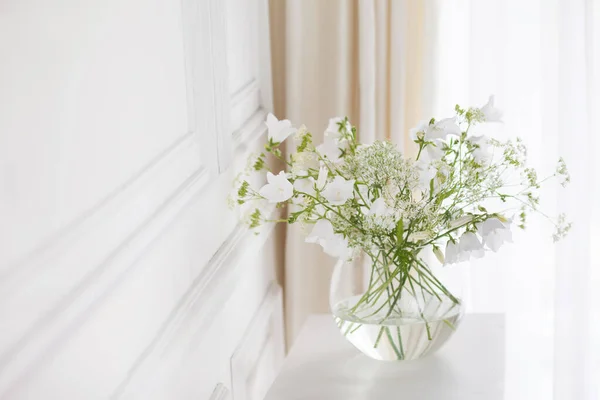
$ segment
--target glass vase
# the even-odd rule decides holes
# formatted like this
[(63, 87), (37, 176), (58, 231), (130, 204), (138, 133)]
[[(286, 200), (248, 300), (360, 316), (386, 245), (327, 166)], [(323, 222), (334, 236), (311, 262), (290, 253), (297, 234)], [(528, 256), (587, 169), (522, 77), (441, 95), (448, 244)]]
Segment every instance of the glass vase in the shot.
[(449, 267), (440, 267), (436, 270), (430, 268), (423, 262), (407, 264), (388, 263), (383, 259), (372, 260), (366, 256), (352, 262), (338, 261), (333, 272), (330, 290), (330, 306), (337, 325), (343, 336), (365, 355), (378, 360), (413, 360), (435, 352), (445, 343), (457, 329), (465, 308), (461, 299), (463, 277), (458, 274), (453, 274)]

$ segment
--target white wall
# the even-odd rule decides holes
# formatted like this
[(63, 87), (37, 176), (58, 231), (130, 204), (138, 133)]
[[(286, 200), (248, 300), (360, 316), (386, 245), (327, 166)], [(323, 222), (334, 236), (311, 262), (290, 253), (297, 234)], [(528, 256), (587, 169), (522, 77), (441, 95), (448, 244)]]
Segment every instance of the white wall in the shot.
[(0, 5), (0, 259), (0, 399), (210, 398), (211, 393), (258, 399), (281, 361), (280, 292), (273, 276), (278, 256), (274, 237), (268, 229), (259, 236), (247, 234), (225, 203), (233, 178), (243, 163), (246, 152), (260, 145), (263, 113), (271, 107), (265, 6), (260, 0), (250, 2), (141, 0), (61, 0), (50, 3), (40, 0), (7, 0)]

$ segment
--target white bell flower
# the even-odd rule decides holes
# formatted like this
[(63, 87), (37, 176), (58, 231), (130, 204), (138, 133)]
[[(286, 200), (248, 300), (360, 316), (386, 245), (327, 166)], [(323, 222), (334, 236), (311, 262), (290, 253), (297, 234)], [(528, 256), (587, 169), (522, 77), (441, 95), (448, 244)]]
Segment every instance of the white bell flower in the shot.
[[(329, 119), (328, 125), (324, 133), (325, 137), (330, 139), (341, 140), (342, 135), (339, 131), (339, 124), (345, 119), (341, 117), (336, 117)], [(350, 132), (352, 127), (348, 120), (343, 128)]]
[(441, 139), (445, 139), (449, 134), (460, 136), (461, 132), (460, 127), (458, 126), (454, 117), (443, 119), (429, 126), (425, 132), (425, 139), (428, 140)]
[(331, 182), (327, 184), (322, 194), (327, 199), (330, 204), (335, 205), (342, 205), (349, 199), (353, 196), (353, 192), (354, 180), (347, 180), (340, 176), (336, 176)]
[(305, 238), (305, 242), (310, 243), (316, 243), (321, 244), (323, 241), (331, 238), (335, 235), (332, 224), (328, 220), (324, 219), (319, 219), (314, 225), (312, 230), (310, 234)]
[(446, 245), (444, 261), (444, 265), (453, 264), (457, 263), (459, 260), (459, 244), (450, 240), (449, 240)]
[(296, 131), (289, 120), (279, 120), (270, 112), (267, 117), (266, 123), (268, 130), (268, 138), (277, 143), (282, 143), (288, 137)]
[(316, 196), (315, 185), (315, 181), (313, 177), (308, 176), (308, 177), (299, 178), (294, 181), (293, 186), (296, 191), (301, 192), (307, 194), (311, 196)]
[(322, 245), (324, 252), (332, 257), (342, 259), (347, 259), (351, 257), (352, 251), (348, 246), (348, 241), (341, 235), (337, 234), (332, 238), (326, 241)]
[(259, 190), (259, 194), (265, 198), (271, 203), (277, 203), (285, 201), (289, 199), (293, 196), (293, 186), (287, 178), (285, 171), (281, 171), (278, 175), (275, 175), (270, 172), (267, 172), (267, 179), (268, 183)]
[(445, 153), (443, 149), (442, 150), (443, 143), (440, 139), (435, 139), (432, 144), (428, 144), (423, 150), (419, 159), (419, 160), (430, 161), (439, 160), (443, 157)]
[[(426, 191), (430, 189), (430, 184), (431, 180), (435, 178), (438, 171), (427, 161), (421, 159), (415, 163), (415, 165), (419, 173), (418, 188), (422, 190), (422, 191)], [(434, 186), (435, 188), (435, 181)]]
[(420, 133), (425, 134), (429, 126), (429, 122), (425, 120), (421, 120), (416, 127), (413, 128), (409, 130), (409, 133), (412, 139), (412, 140), (416, 140), (418, 138), (418, 134)]
[(459, 261), (468, 261), (471, 257), (478, 258), (482, 258), (485, 254), (483, 245), (474, 232), (466, 232), (460, 237), (459, 248)]
[(341, 161), (340, 157), (341, 155), (341, 151), (338, 144), (337, 140), (329, 138), (325, 138), (324, 142), (320, 145), (316, 147), (316, 151), (324, 158), (333, 163), (337, 163)]
[(483, 244), (496, 253), (504, 242), (512, 242), (512, 233), (508, 224), (504, 224), (498, 218), (488, 218), (488, 219), (477, 225), (478, 231), (483, 239)]
[(326, 254), (334, 257), (347, 259), (351, 254), (351, 249), (349, 249), (347, 240), (342, 235), (334, 233), (333, 227), (329, 221), (325, 219), (320, 219), (315, 224), (310, 234), (306, 237), (305, 241), (308, 243), (316, 243), (321, 245)]
[(431, 124), (427, 121), (420, 121), (417, 126), (409, 131), (409, 132), (414, 141), (418, 138), (419, 134), (423, 135), (425, 140), (430, 141), (437, 139), (446, 139), (447, 136), (451, 134), (460, 136), (461, 132), (460, 128), (456, 122), (456, 118), (452, 117), (435, 122)]
[(304, 171), (300, 171), (296, 174), (299, 178), (295, 180), (293, 185), (296, 190), (303, 193), (307, 194), (311, 196), (316, 196), (316, 191), (322, 191), (326, 184), (328, 169), (324, 166), (322, 166), (319, 171), (319, 174), (317, 180), (310, 176), (308, 176), (308, 172)]
[(491, 95), (489, 98), (487, 103), (483, 106), (480, 109), (484, 117), (484, 122), (502, 122), (502, 111), (494, 107), (494, 95)]
[(469, 138), (469, 141), (478, 146), (478, 147), (473, 150), (472, 154), (474, 158), (475, 162), (481, 165), (486, 166), (491, 162), (493, 155), (491, 151), (490, 141), (488, 137), (484, 135), (477, 136), (473, 136)]
[(328, 168), (325, 166), (320, 166), (318, 177), (316, 183), (316, 187), (319, 191), (323, 190), (327, 182), (328, 174)]

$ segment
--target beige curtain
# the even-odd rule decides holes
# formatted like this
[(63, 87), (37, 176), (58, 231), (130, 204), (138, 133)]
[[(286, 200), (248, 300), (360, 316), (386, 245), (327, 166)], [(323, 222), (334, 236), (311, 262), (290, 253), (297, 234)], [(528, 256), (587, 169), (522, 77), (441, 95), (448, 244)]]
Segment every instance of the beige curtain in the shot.
[[(280, 118), (288, 118), (296, 125), (305, 124), (313, 134), (316, 142), (320, 142), (329, 117), (346, 116), (358, 127), (360, 141), (365, 142), (384, 139), (392, 140), (408, 153), (412, 150), (407, 133), (424, 115), (422, 105), (428, 102), (428, 91), (424, 88), (422, 71), (426, 70), (428, 56), (424, 44), (427, 26), (428, 10), (421, 1), (403, 0), (270, 0), (271, 39), (273, 65), (275, 114)], [(284, 274), (285, 312), (288, 347), (292, 343), (309, 313), (329, 312), (328, 293), (331, 271), (335, 260), (324, 254), (318, 246), (304, 243), (305, 233), (297, 226), (291, 225), (287, 230)]]

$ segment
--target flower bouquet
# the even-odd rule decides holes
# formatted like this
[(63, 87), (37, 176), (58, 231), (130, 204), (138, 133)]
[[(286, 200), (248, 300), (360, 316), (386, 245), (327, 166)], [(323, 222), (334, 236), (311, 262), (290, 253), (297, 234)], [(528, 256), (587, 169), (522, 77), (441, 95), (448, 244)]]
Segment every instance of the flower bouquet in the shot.
[[(307, 242), (320, 245), (327, 254), (340, 260), (334, 272), (331, 289), (331, 307), (340, 330), (359, 350), (376, 359), (401, 360), (418, 358), (440, 347), (456, 328), (463, 310), (460, 297), (451, 292), (431, 266), (435, 258), (444, 266), (485, 256), (486, 251), (496, 252), (506, 242), (512, 241), (511, 229), (515, 226), (524, 229), (530, 212), (539, 212), (539, 190), (542, 183), (555, 176), (563, 186), (570, 180), (565, 163), (560, 158), (556, 171), (545, 179), (539, 179), (536, 170), (527, 166), (527, 150), (520, 139), (501, 141), (472, 133), (479, 123), (500, 122), (501, 115), (492, 96), (484, 107), (455, 108), (455, 115), (447, 119), (425, 121), (411, 131), (416, 150), (414, 158), (403, 155), (394, 144), (386, 141), (359, 144), (356, 131), (347, 118), (332, 118), (325, 132), (323, 143), (316, 145), (310, 132), (303, 125), (296, 130), (288, 120), (277, 120), (272, 114), (267, 117), (268, 140), (263, 153), (252, 157), (248, 169), (238, 178), (234, 202), (247, 211), (244, 218), (252, 229), (266, 222), (298, 223), (307, 227)], [(262, 203), (289, 205), (287, 218), (271, 220)], [(547, 217), (556, 227), (554, 239), (559, 240), (571, 227), (561, 215), (554, 219)], [(266, 166), (267, 153), (287, 164), (287, 171), (273, 172)], [(248, 175), (266, 173), (267, 184), (253, 188)], [(288, 143), (289, 157), (285, 157), (279, 146), (292, 135), (294, 144)], [(366, 274), (356, 274), (351, 265), (367, 265)]]

